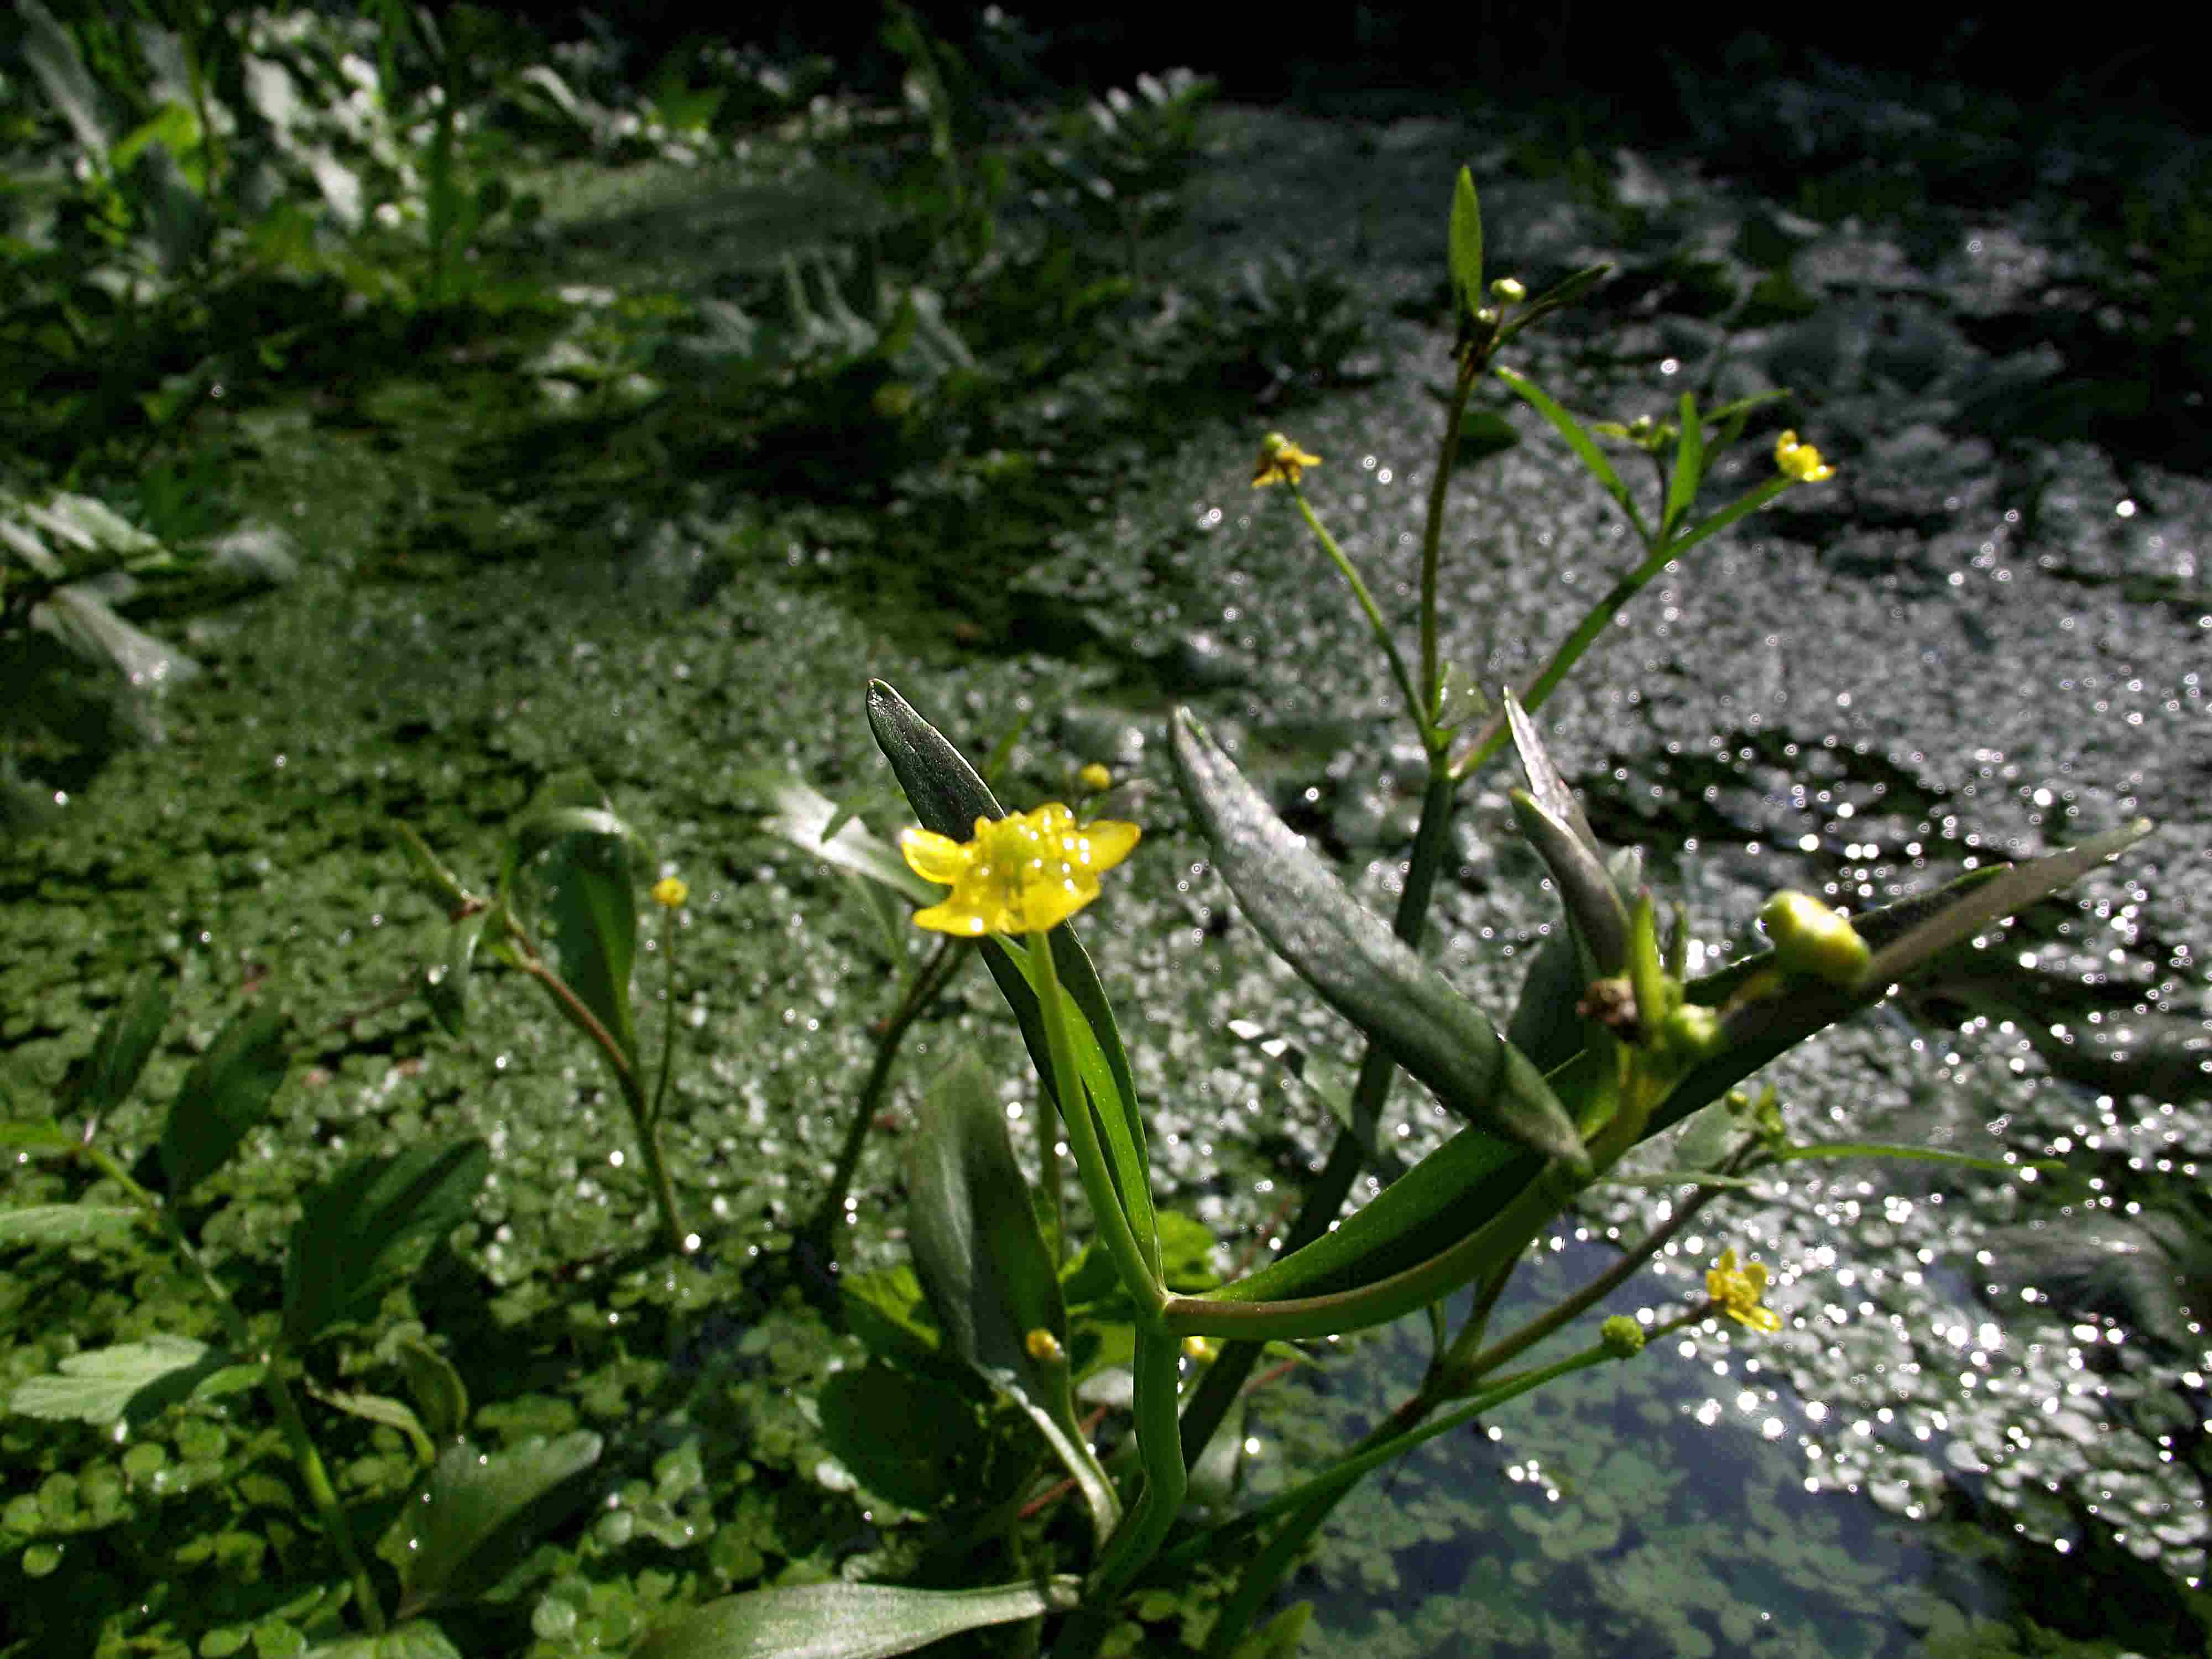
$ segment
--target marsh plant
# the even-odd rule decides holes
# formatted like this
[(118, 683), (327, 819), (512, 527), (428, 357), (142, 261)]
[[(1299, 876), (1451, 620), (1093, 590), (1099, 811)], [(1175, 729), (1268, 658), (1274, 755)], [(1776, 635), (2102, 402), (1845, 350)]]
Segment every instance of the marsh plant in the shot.
[[(1157, 1203), (1124, 1023), (1074, 927), (1145, 840), (1095, 768), (1060, 801), (1009, 811), (965, 757), (888, 684), (868, 685), (866, 717), (919, 825), (884, 842), (854, 812), (789, 781), (766, 783), (759, 827), (856, 877), (885, 929), (899, 983), (812, 1241), (832, 1241), (899, 1037), (969, 956), (980, 956), (1017, 1021), (1051, 1115), (1034, 1170), (1017, 1161), (1000, 1085), (975, 1058), (957, 1059), (932, 1085), (905, 1169), (910, 1267), (848, 1276), (835, 1307), (867, 1357), (833, 1375), (815, 1403), (823, 1441), (866, 1492), (930, 1522), (894, 1583), (796, 1583), (747, 1589), (668, 1618), (634, 1650), (652, 1659), (722, 1659), (787, 1652), (863, 1659), (962, 1637), (970, 1650), (1082, 1656), (1127, 1645), (1130, 1597), (1218, 1584), (1182, 1628), (1213, 1659), (1292, 1653), (1310, 1610), (1261, 1614), (1307, 1543), (1354, 1484), (1412, 1449), (1575, 1370), (1632, 1361), (1659, 1335), (1709, 1319), (1766, 1332), (1765, 1264), (1719, 1251), (1698, 1298), (1668, 1314), (1597, 1321), (1593, 1310), (1709, 1206), (1782, 1163), (1925, 1150), (1799, 1140), (1774, 1092), (1744, 1087), (1765, 1063), (1930, 969), (1999, 919), (2063, 887), (2147, 831), (2140, 822), (2035, 863), (1976, 870), (1948, 887), (1849, 918), (1810, 894), (1778, 893), (1760, 914), (1767, 945), (1702, 977), (1689, 971), (1686, 915), (1649, 885), (1638, 852), (1601, 847), (1533, 718), (1656, 574), (1787, 490), (1819, 487), (1834, 469), (1792, 430), (1757, 438), (1759, 479), (1723, 503), (1706, 500), (1722, 458), (1746, 442), (1763, 399), (1707, 410), (1686, 394), (1668, 420), (1589, 423), (1496, 359), (1518, 336), (1597, 283), (1591, 268), (1535, 296), (1510, 277), (1486, 281), (1479, 201), (1462, 173), (1449, 217), (1453, 374), (1420, 546), (1418, 637), (1401, 641), (1304, 485), (1324, 459), (1269, 434), (1252, 482), (1288, 501), (1366, 617), (1426, 764), (1420, 817), (1394, 915), (1365, 909), (1189, 709), (1171, 717), (1174, 771), (1186, 807), (1254, 929), (1366, 1045), (1336, 1114), (1344, 1127), (1273, 1261), (1220, 1283), (1208, 1230)], [(316, 1507), (326, 1600), (356, 1632), (407, 1633), (408, 1652), (453, 1652), (438, 1620), (481, 1595), (554, 1522), (602, 1448), (582, 1434), (485, 1459), (459, 1438), (468, 1403), (420, 1330), (392, 1350), (408, 1399), (321, 1390), (332, 1406), (419, 1436), (412, 1495), (371, 1552), (317, 1481), (320, 1454), (293, 1395), (304, 1351), (375, 1315), (464, 1215), (490, 1154), (468, 1141), (354, 1162), (308, 1198), (286, 1258), (281, 1317), (256, 1322), (212, 1276), (204, 1289), (230, 1313), (228, 1347), (157, 1337), (82, 1354), (15, 1392), (16, 1412), (107, 1424), (210, 1392), (261, 1388)], [(450, 921), (424, 992), (452, 1024), (480, 952), (530, 976), (600, 1056), (628, 1109), (667, 1255), (716, 1273), (715, 1241), (689, 1231), (658, 1138), (673, 1045), (642, 1042), (631, 999), (645, 868), (631, 831), (586, 779), (554, 782), (514, 825), (493, 890), (478, 895), (410, 836), (410, 853)], [(1443, 653), (1442, 526), (1472, 398), (1492, 374), (1553, 427), (1618, 507), (1642, 550), (1527, 682), (1496, 697)], [(184, 1199), (260, 1119), (283, 1073), (275, 1029), (258, 1015), (218, 1042), (178, 1097), (155, 1158), (166, 1192), (104, 1145), (99, 1125), (143, 1065), (162, 1013), (149, 992), (118, 1012), (49, 1116), (7, 1123), (18, 1158), (88, 1160), (97, 1176), (76, 1200), (0, 1213), (0, 1241), (88, 1247), (152, 1227), (185, 1263), (198, 1260)], [(1421, 1384), (1333, 1465), (1254, 1509), (1189, 1519), (1188, 1498), (1226, 1498), (1246, 1395), (1260, 1360), (1310, 1364), (1304, 1347), (1423, 1311), (1434, 1342)], [(1416, 948), (1463, 794), (1510, 747), (1526, 780), (1511, 805), (1565, 910), (1502, 1020), (1468, 1002)], [(1643, 1142), (1674, 1127), (1668, 1217), (1595, 1279), (1507, 1329), (1496, 1316), (1516, 1266), (1559, 1216)], [(1363, 1170), (1388, 1171), (1376, 1127), (1402, 1070), (1464, 1126), (1353, 1213), (1340, 1213)], [(665, 870), (653, 886), (667, 967), (684, 884)], [(1126, 1408), (1132, 1431), (1103, 1459), (1093, 1438), (1099, 1402)], [(1650, 465), (1652, 483), (1632, 485), (1605, 445)]]

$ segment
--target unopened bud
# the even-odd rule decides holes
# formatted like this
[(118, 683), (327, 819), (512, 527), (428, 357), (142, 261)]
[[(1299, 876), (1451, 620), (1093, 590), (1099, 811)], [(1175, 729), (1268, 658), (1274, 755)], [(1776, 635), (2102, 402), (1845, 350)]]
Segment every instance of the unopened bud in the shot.
[(1077, 779), (1085, 793), (1100, 793), (1109, 788), (1113, 781), (1111, 771), (1103, 764), (1092, 763), (1081, 767)]
[(1614, 1316), (1604, 1320), (1601, 1328), (1601, 1339), (1608, 1353), (1615, 1358), (1623, 1359), (1633, 1357), (1644, 1349), (1646, 1340), (1643, 1328), (1634, 1318), (1626, 1316)]
[(1786, 974), (1814, 978), (1845, 989), (1853, 987), (1863, 978), (1872, 958), (1871, 951), (1844, 915), (1818, 899), (1801, 892), (1786, 891), (1774, 895), (1761, 909), (1759, 920), (1774, 946), (1777, 963)]
[(1518, 302), (1526, 297), (1527, 290), (1522, 282), (1511, 277), (1500, 277), (1490, 283), (1490, 291), (1495, 298), (1509, 303)]
[(1041, 1364), (1060, 1361), (1065, 1356), (1062, 1346), (1052, 1332), (1042, 1328), (1035, 1328), (1027, 1332), (1024, 1340), (1025, 1350), (1032, 1360)]

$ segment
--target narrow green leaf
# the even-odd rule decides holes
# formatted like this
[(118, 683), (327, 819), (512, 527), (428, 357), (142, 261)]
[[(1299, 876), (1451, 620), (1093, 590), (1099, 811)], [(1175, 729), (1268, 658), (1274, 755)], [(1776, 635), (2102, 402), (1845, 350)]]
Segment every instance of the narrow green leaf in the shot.
[(130, 993), (105, 1022), (89, 1052), (73, 1067), (64, 1091), (73, 1109), (90, 1115), (104, 1114), (122, 1103), (131, 1093), (159, 1040), (170, 1010), (168, 985), (158, 975), (148, 975)]
[[(976, 817), (997, 819), (1006, 816), (990, 791), (954, 746), (887, 684), (872, 680), (866, 695), (870, 727), (922, 826), (959, 841), (969, 839)], [(1133, 1108), (1139, 1094), (1109, 1000), (1072, 921), (1054, 928), (1048, 935), (1057, 980), (1082, 1010), (1084, 1028), (1094, 1034), (1113, 1080), (1111, 1091), (1093, 1092), (1100, 1103), (1112, 1102), (1126, 1114), (1123, 1131), (1140, 1152), (1144, 1147), (1143, 1126)], [(1057, 1106), (1060, 1097), (1037, 999), (1012, 955), (985, 950), (982, 959), (1016, 1016), (1036, 1073)], [(1150, 1235), (1139, 1229), (1140, 1243)]]
[(188, 1073), (168, 1114), (158, 1153), (173, 1200), (183, 1197), (228, 1160), (246, 1133), (262, 1120), (289, 1067), (289, 1055), (281, 1040), (286, 1021), (276, 1011), (249, 1008), (236, 1015)]
[(68, 1153), (80, 1148), (82, 1141), (52, 1120), (0, 1120), (0, 1146), (33, 1154)]
[(340, 1389), (324, 1389), (310, 1382), (307, 1386), (314, 1398), (337, 1410), (374, 1424), (398, 1430), (409, 1438), (417, 1456), (427, 1465), (435, 1461), (438, 1450), (417, 1415), (405, 1402), (386, 1396)]
[(1693, 393), (1683, 392), (1678, 413), (1679, 434), (1673, 469), (1669, 479), (1661, 532), (1662, 537), (1670, 534), (1694, 501), (1704, 476), (1705, 465), (1704, 434)]
[(433, 964), (425, 970), (422, 988), (426, 1001), (439, 1025), (451, 1036), (460, 1036), (465, 1027), (468, 990), (471, 981), (474, 957), (491, 913), (488, 908), (466, 914), (451, 924), (447, 935), (445, 961)]
[(712, 1601), (653, 1630), (632, 1653), (631, 1659), (885, 1659), (975, 1630), (1072, 1610), (1079, 1601), (1079, 1580), (1064, 1575), (1045, 1581), (953, 1592), (868, 1584), (829, 1583), (754, 1591)]
[(561, 977), (613, 1039), (633, 1071), (637, 1066), (637, 1042), (630, 998), (630, 978), (636, 945), (636, 902), (628, 826), (612, 811), (588, 775), (576, 771), (550, 780), (516, 821), (507, 861), (511, 880), (527, 875), (550, 927)]
[(1698, 1185), (1732, 1188), (1752, 1188), (1762, 1183), (1754, 1179), (1728, 1176), (1708, 1170), (1674, 1170), (1623, 1175), (1609, 1175), (1600, 1178), (1600, 1184), (1649, 1188), (1668, 1188), (1687, 1185)]
[(485, 1142), (474, 1139), (453, 1145), (421, 1146), (398, 1155), (359, 1157), (309, 1196), (291, 1235), (284, 1269), (284, 1330), (289, 1343), (303, 1347), (337, 1325), (371, 1316), (386, 1293), (415, 1272), (434, 1243), (469, 1218), (477, 1191), (489, 1171), (491, 1155)]
[(126, 1242), (135, 1235), (143, 1216), (136, 1207), (68, 1203), (0, 1210), (0, 1249), (21, 1245), (47, 1248), (82, 1243), (112, 1243)]
[(168, 1405), (191, 1396), (198, 1385), (234, 1368), (232, 1356), (197, 1341), (161, 1334), (140, 1341), (76, 1353), (62, 1360), (57, 1374), (32, 1377), (19, 1384), (9, 1399), (11, 1411), (46, 1420), (78, 1420), (104, 1428), (123, 1419), (137, 1424), (152, 1419)]
[(1611, 265), (1606, 262), (1579, 269), (1526, 305), (1515, 317), (1504, 337), (1520, 333), (1549, 314), (1573, 304), (1610, 272)]
[(1794, 480), (1778, 474), (1749, 489), (1735, 501), (1676, 537), (1668, 544), (1668, 556), (1677, 557), (1698, 544), (1728, 528), (1758, 510), (1791, 487)]
[(441, 861), (412, 825), (395, 818), (386, 824), (386, 830), (398, 842), (416, 873), (418, 885), (434, 904), (450, 914), (462, 907), (470, 896), (457, 875)]
[(1515, 789), (1508, 793), (1517, 824), (1549, 870), (1575, 933), (1588, 949), (1595, 973), (1601, 977), (1620, 975), (1628, 959), (1630, 916), (1603, 863), (1582, 840), (1526, 793)]
[(1468, 325), (1484, 302), (1483, 274), (1484, 256), (1483, 231), (1478, 196), (1469, 169), (1462, 167), (1455, 183), (1449, 223), (1448, 246), (1449, 271), (1462, 327)]
[[(979, 1062), (963, 1057), (929, 1091), (908, 1154), (909, 1233), (915, 1265), (948, 1346), (1012, 1399), (1036, 1425), (1080, 1489), (1102, 1541), (1119, 1518), (1119, 1504), (1074, 1413), (1066, 1354), (1070, 1335), (1056, 1268), (1040, 1232), (1029, 1188), (1007, 1138), (1004, 1110)], [(1048, 1336), (1053, 1352), (1041, 1358), (1030, 1351), (1031, 1333)]]
[(1575, 1125), (1533, 1068), (1500, 1038), (1488, 1019), (1355, 899), (1305, 841), (1290, 830), (1187, 709), (1178, 709), (1173, 722), (1173, 757), (1180, 787), (1241, 908), (1275, 951), (1335, 1010), (1364, 1031), (1455, 1113), (1506, 1138), (1584, 1168), (1588, 1161)]
[(538, 1438), (487, 1455), (465, 1441), (449, 1447), (438, 1457), (422, 1502), (407, 1506), (408, 1545), (400, 1554), (403, 1591), (397, 1616), (404, 1620), (440, 1605), (469, 1601), (492, 1589), (553, 1528), (564, 1520), (586, 1494), (574, 1479), (597, 1463), (604, 1446), (600, 1435), (580, 1430), (551, 1441)]
[(1510, 369), (1500, 368), (1496, 372), (1516, 394), (1532, 405), (1552, 423), (1606, 491), (1623, 510), (1641, 539), (1650, 540), (1629, 490), (1589, 432), (1561, 405), (1530, 381)]
[(466, 1386), (456, 1369), (443, 1355), (423, 1341), (410, 1339), (396, 1344), (395, 1357), (404, 1374), (416, 1413), (434, 1441), (442, 1443), (459, 1438), (468, 1423), (470, 1407)]
[(1938, 1148), (1881, 1143), (1830, 1142), (1795, 1146), (1774, 1153), (1777, 1161), (1874, 1158), (1943, 1164), (2010, 1176), (2027, 1168), (2053, 1173), (2065, 1170), (2063, 1160), (2023, 1160), (2008, 1163), (2002, 1159), (1965, 1154)]

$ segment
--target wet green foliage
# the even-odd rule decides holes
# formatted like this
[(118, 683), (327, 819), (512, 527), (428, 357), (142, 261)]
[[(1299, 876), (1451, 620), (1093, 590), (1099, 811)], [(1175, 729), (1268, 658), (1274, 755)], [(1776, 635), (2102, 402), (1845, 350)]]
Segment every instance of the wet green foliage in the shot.
[[(1164, 786), (1164, 692), (1220, 692), (1244, 765), (1384, 905), (1414, 800), (1388, 779), (1372, 789), (1325, 758), (1368, 739), (1353, 635), (1302, 633), (1327, 605), (1257, 537), (1226, 548), (1182, 510), (1244, 479), (1164, 465), (1216, 416), (1224, 453), (1247, 451), (1254, 404), (1332, 390), (1355, 398), (1396, 324), (1321, 254), (1186, 272), (1152, 246), (1174, 224), (1204, 88), (1171, 76), (1048, 117), (992, 115), (955, 54), (917, 33), (894, 45), (921, 91), (871, 109), (824, 67), (687, 51), (659, 66), (550, 52), (473, 12), (389, 21), (170, 25), (161, 39), (60, 15), (41, 70), (9, 59), (0, 106), (37, 186), (15, 197), (1, 349), (9, 483), (48, 512), (69, 485), (204, 570), (198, 550), (242, 521), (289, 524), (308, 565), (295, 593), (246, 605), (238, 584), (159, 585), (112, 610), (206, 672), (159, 704), (108, 702), (112, 665), (27, 662), (42, 675), (19, 756), (58, 826), (12, 840), (0, 865), (0, 1089), (11, 1164), (0, 1279), (0, 1596), (12, 1622), (1, 1651), (528, 1653), (623, 1651), (672, 1614), (759, 1588), (840, 1580), (952, 1589), (1084, 1557), (1093, 1518), (1074, 1492), (1023, 1517), (1054, 1464), (1036, 1416), (989, 1386), (898, 1265), (921, 1088), (954, 1052), (1026, 1076), (1019, 1043), (980, 975), (915, 1014), (903, 1060), (866, 1091), (897, 1012), (876, 921), (763, 799), (759, 775), (811, 779), (880, 836), (901, 823), (854, 719), (860, 673), (895, 669), (968, 754), (1010, 743), (1009, 799), (1064, 793), (1083, 759)], [(1746, 1510), (1705, 1496), (1686, 1402), (1652, 1393), (1544, 1395), (1505, 1480), (1473, 1504), (1445, 1457), (1325, 1531), (1298, 1594), (1334, 1591), (1326, 1639), (1408, 1655), (1486, 1643), (1498, 1653), (1757, 1647), (1801, 1617), (1825, 1651), (1898, 1651), (1864, 1522), (1792, 1501), (1807, 1467), (1793, 1444)], [(1167, 1282), (1203, 1290), (1227, 1266), (1216, 1237), (1280, 1229), (1279, 1194), (1311, 1178), (1346, 1101), (1284, 1088), (1268, 1053), (1204, 1036), (1262, 1012), (1332, 1060), (1343, 1036), (1284, 992), (1284, 976), (1188, 866), (1205, 856), (1168, 792), (1146, 830), (1191, 857), (1139, 875), (1096, 942), (1117, 994), (1170, 1032), (1133, 1057), (1158, 1113), (1153, 1155)], [(635, 1061), (673, 1035), (664, 1123), (688, 1218), (708, 1246), (672, 1258), (653, 1234), (653, 1200), (618, 1082), (541, 986), (410, 884), (394, 820), (463, 872), (489, 875), (519, 820), (583, 768), (651, 854), (625, 852), (623, 900), (679, 870), (694, 891), (665, 939), (647, 910), (631, 957), (606, 954), (621, 917), (561, 911), (597, 866), (552, 879), (549, 945)], [(2076, 1172), (2106, 1184), (2020, 1198), (2018, 1252), (1995, 1273), (2176, 1346), (2191, 1340), (2206, 1227), (2178, 1168), (2153, 1175), (2114, 1137)], [(1644, 769), (1654, 787), (1592, 798), (1609, 841), (1694, 834), (1710, 848), (1775, 833), (1739, 799), (1763, 768), (1912, 820), (1966, 808), (1927, 768), (1756, 722)], [(1811, 235), (1780, 213), (1710, 258), (1674, 245), (1629, 266), (1626, 306), (1758, 328), (1808, 316)], [(2202, 1086), (2189, 1021), (2148, 1053), (2117, 1027), (2142, 988), (2061, 975), (2074, 1036), (2040, 1044), (2054, 1070), (2166, 1099)], [(1281, 1490), (1277, 1436), (1319, 1460), (1419, 1380), (1400, 1354), (1378, 1399), (1271, 1388), (1194, 1498)], [(288, 1346), (333, 1492), (398, 1627), (341, 1640), (360, 1613), (309, 1482), (219, 1308)], [(1468, 988), (1477, 918), (1528, 960), (1550, 910), (1510, 895), (1537, 868), (1517, 842), (1468, 840), (1429, 952)], [(1070, 1262), (1056, 1287), (1077, 1418), (1127, 1402), (1132, 1309), (1102, 1251)], [(1934, 1653), (2113, 1651), (2038, 1603), (2034, 1624), (1947, 1583), (1905, 1620)], [(1228, 1587), (1210, 1568), (1139, 1590), (1106, 1650), (1198, 1648)], [(1669, 240), (1587, 143), (1525, 158), (1651, 249)], [(2038, 1538), (2108, 1536), (2077, 1499), (1990, 1491), (1960, 1535), (1985, 1543), (2031, 1512)], [(1802, 1073), (1806, 1098), (1854, 1098), (1926, 1059), (1848, 1038)], [(2205, 1462), (2177, 1395), (2124, 1386), (2112, 1408), (2143, 1454)], [(2201, 1638), (2198, 1604), (2110, 1542), (2098, 1571), (2141, 1574), (2141, 1650)], [(1961, 962), (1919, 1007), (1944, 1026), (2004, 1012), (2021, 976)], [(828, 1195), (862, 1195), (857, 1226), (832, 1202), (842, 1295), (808, 1281), (794, 1248)], [(2159, 240), (2149, 276), (2083, 279), (2176, 306), (2196, 242)], [(1285, 590), (1285, 606), (1231, 627), (1218, 621), (1221, 565)], [(1893, 1206), (1823, 1212), (1825, 1237), (1942, 1237)], [(167, 1185), (205, 1278), (132, 1206), (124, 1179)], [(1878, 209), (1890, 186), (1844, 175), (1794, 205), (1810, 214)], [(2144, 1210), (2054, 1245), (2063, 1205)], [(1416, 1109), (1382, 1126), (1410, 1155), (1442, 1132)], [(1253, 664), (1293, 647), (1308, 672), (1264, 680)], [(1035, 1169), (1034, 1110), (1014, 1123), (1013, 1158)], [(135, 721), (166, 728), (162, 749), (112, 736)]]

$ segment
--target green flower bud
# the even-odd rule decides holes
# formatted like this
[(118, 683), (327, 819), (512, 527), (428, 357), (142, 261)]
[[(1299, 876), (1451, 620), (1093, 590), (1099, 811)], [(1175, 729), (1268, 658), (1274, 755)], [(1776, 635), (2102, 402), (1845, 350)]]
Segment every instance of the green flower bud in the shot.
[(1873, 957), (1870, 949), (1844, 915), (1818, 899), (1804, 893), (1786, 891), (1774, 895), (1761, 909), (1759, 921), (1774, 945), (1777, 963), (1785, 974), (1812, 978), (1844, 988), (1852, 988), (1863, 978)]
[(1634, 1318), (1626, 1316), (1613, 1316), (1605, 1320), (1601, 1327), (1601, 1338), (1609, 1354), (1615, 1358), (1625, 1359), (1639, 1353), (1645, 1346), (1646, 1337), (1642, 1327)]
[(1717, 1051), (1722, 1045), (1722, 1022), (1717, 1012), (1708, 1006), (1686, 1003), (1671, 1011), (1662, 1024), (1659, 1034), (1659, 1047), (1687, 1060), (1700, 1060)]

